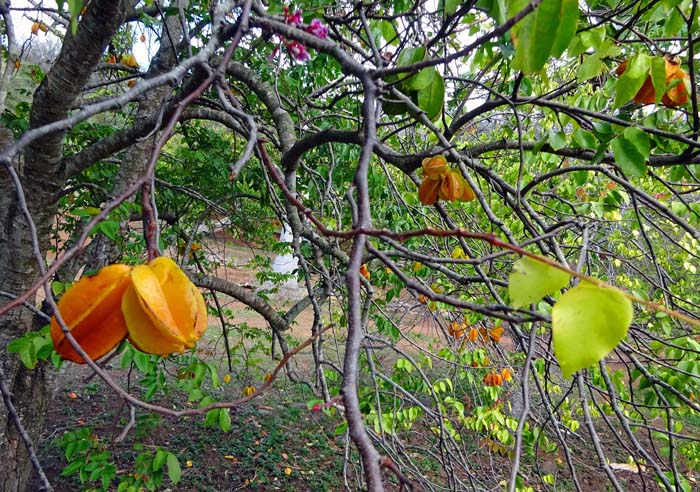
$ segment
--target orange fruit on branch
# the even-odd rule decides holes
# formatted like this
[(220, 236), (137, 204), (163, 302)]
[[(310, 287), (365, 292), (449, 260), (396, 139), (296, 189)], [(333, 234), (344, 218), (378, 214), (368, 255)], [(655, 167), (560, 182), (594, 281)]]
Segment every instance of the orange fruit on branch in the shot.
[(465, 325), (460, 323), (454, 320), (448, 327), (448, 331), (449, 335), (455, 338), (461, 338), (465, 333)]
[(444, 156), (440, 155), (431, 158), (427, 158), (422, 161), (423, 177), (423, 181), (418, 192), (418, 197), (421, 203), (425, 205), (431, 205), (435, 203), (438, 197), (444, 200), (451, 201), (472, 201), (475, 197), (474, 192), (459, 171), (450, 169)]
[(493, 371), (485, 375), (483, 382), (485, 386), (501, 386), (503, 383), (503, 379), (501, 375)]
[(442, 180), (430, 179), (424, 179), (418, 191), (418, 197), (421, 203), (425, 205), (433, 205), (437, 200), (441, 186)]
[[(130, 284), (130, 267), (119, 263), (102, 268), (96, 275), (82, 278), (65, 293), (58, 302), (58, 307), (61, 317), (75, 338), (90, 358), (98, 359), (113, 349), (127, 334), (125, 320), (121, 310), (122, 295)], [(64, 359), (79, 363), (87, 362), (75, 350), (66, 338), (54, 315), (51, 319), (50, 331), (55, 350)]]
[(199, 339), (207, 327), (207, 309), (202, 295), (185, 274), (171, 258), (159, 257), (147, 264), (134, 267), (131, 273), (131, 284), (123, 294), (122, 308), (128, 331), (130, 341), (140, 350), (147, 353), (163, 355), (178, 352), (194, 347), (194, 342)]
[[(684, 104), (689, 101), (689, 94), (687, 84), (689, 80), (689, 76), (681, 67), (678, 59), (665, 56), (665, 65), (666, 90), (661, 99), (661, 104), (668, 107), (676, 107)], [(656, 103), (656, 92), (650, 75), (649, 74), (633, 99), (635, 103), (646, 105)], [(620, 64), (616, 70), (617, 75), (623, 74), (627, 69), (627, 59)]]
[(491, 341), (495, 343), (497, 343), (500, 341), (503, 334), (505, 330), (502, 326), (497, 326), (490, 330), (489, 329), (488, 335)]
[(465, 183), (463, 177), (456, 170), (449, 170), (443, 177), (439, 192), (439, 197), (444, 200), (453, 201), (460, 199), (464, 191), (464, 185)]
[(423, 179), (441, 180), (443, 176), (448, 170), (447, 162), (444, 156), (438, 155), (433, 157), (424, 159), (422, 162), (423, 174)]
[(463, 181), (463, 190), (462, 194), (458, 199), (459, 201), (466, 202), (471, 201), (475, 199), (475, 194), (473, 190), (469, 184), (462, 177)]

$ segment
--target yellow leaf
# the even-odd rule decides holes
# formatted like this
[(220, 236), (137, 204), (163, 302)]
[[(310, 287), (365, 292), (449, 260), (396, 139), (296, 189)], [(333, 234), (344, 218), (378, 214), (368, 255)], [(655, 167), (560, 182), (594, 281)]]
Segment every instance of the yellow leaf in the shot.
[(466, 259), (466, 256), (462, 248), (458, 246), (459, 247), (454, 248), (452, 252), (451, 257), (454, 259)]

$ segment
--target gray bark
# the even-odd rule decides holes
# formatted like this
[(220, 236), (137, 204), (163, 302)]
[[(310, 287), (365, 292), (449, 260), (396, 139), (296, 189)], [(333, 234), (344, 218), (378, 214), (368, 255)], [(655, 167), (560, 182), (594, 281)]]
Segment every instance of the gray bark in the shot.
[[(35, 129), (67, 117), (82, 88), (88, 80), (106, 47), (135, 1), (96, 0), (91, 3), (74, 36), (68, 32), (56, 62), (35, 93), (30, 118), (30, 128)], [(66, 181), (61, 162), (65, 132), (54, 132), (32, 142), (14, 164), (23, 186), (28, 209), (36, 226), (39, 242), (38, 251), (42, 258), (46, 251), (51, 226), (57, 210), (57, 198)], [(3, 366), (14, 404), (29, 435), (35, 442), (41, 429), (50, 393), (44, 368), (27, 371), (18, 363), (17, 358), (6, 352), (7, 343), (35, 328), (32, 315), (26, 309), (16, 308), (0, 318), (0, 362)], [(24, 292), (38, 280), (40, 268), (34, 257), (29, 227), (19, 204), (17, 192), (4, 167), (0, 169), (0, 289), (16, 295)], [(0, 492), (21, 492), (26, 491), (32, 465), (3, 404), (0, 408)]]

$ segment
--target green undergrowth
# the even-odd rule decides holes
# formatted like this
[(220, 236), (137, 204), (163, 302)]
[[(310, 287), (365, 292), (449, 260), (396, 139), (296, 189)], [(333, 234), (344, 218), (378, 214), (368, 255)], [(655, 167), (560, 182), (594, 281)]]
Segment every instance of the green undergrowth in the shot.
[(46, 429), (48, 436), (41, 445), (40, 457), (50, 480), (56, 491), (109, 491), (128, 492), (157, 491), (200, 492), (230, 490), (264, 491), (337, 490), (336, 486), (343, 483), (343, 436), (335, 436), (337, 418), (322, 412), (312, 412), (307, 408), (301, 388), (273, 389), (262, 398), (230, 412), (231, 423), (228, 432), (205, 425), (203, 416), (174, 419), (137, 410), (136, 424), (123, 442), (116, 443), (115, 438), (128, 422), (128, 410), (100, 383), (93, 382), (73, 391), (65, 390), (60, 392)]

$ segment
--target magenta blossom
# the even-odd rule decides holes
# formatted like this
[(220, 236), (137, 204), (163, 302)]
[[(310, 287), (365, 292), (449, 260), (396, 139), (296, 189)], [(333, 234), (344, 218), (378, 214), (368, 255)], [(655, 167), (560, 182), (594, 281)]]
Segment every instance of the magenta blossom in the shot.
[(286, 45), (289, 51), (292, 55), (294, 59), (301, 62), (305, 62), (309, 60), (310, 56), (305, 46), (297, 41), (289, 41)]
[(313, 19), (311, 23), (306, 27), (305, 31), (321, 39), (325, 39), (328, 33), (328, 29), (326, 25), (325, 25), (318, 19)]
[(285, 5), (284, 10), (285, 21), (289, 24), (295, 25), (296, 26), (302, 24), (302, 16), (301, 18), (302, 13), (298, 10), (291, 14), (290, 15), (289, 7)]

